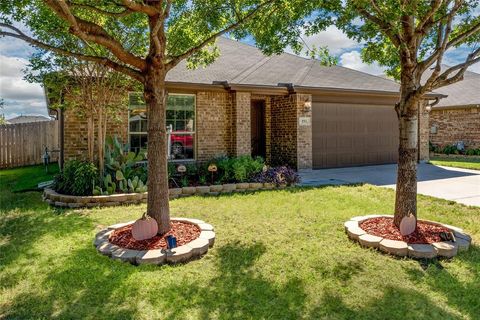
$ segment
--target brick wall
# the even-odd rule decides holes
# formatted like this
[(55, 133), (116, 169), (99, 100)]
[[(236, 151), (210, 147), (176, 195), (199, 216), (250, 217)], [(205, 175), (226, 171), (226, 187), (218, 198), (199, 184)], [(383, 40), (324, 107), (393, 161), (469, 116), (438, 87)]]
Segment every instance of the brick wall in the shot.
[[(275, 165), (281, 165), (285, 164), (299, 169), (312, 168), (312, 139), (311, 116), (311, 109), (305, 108), (305, 103), (312, 101), (311, 95), (303, 94), (293, 94), (286, 96), (275, 96), (271, 98), (271, 162)], [(310, 125), (299, 126), (298, 122), (300, 117), (310, 118)]]
[(430, 113), (430, 128), (436, 127), (436, 133), (430, 132), (430, 141), (434, 144), (444, 146), (453, 144), (462, 140), (467, 148), (480, 148), (480, 108), (472, 107), (468, 108), (454, 109), (435, 110), (435, 107)]
[(233, 148), (232, 153), (236, 156), (247, 155), (251, 155), (251, 119), (250, 115), (251, 111), (251, 94), (248, 92), (236, 92), (232, 94), (233, 106), (232, 112), (233, 120), (232, 126), (233, 128)]
[(294, 101), (294, 97), (291, 95), (289, 96), (276, 96), (272, 97), (271, 108), (271, 161), (272, 165), (283, 165), (296, 166), (296, 143), (296, 109)]
[[(85, 117), (81, 116), (75, 108), (67, 109), (64, 114), (65, 119), (64, 124), (64, 146), (65, 160), (70, 160), (75, 159), (82, 160), (86, 160), (88, 157), (87, 144), (87, 121)], [(117, 135), (123, 143), (127, 143), (128, 123), (128, 110), (126, 105), (125, 108), (118, 111), (115, 117), (109, 117), (107, 124), (107, 136)], [(95, 150), (94, 154), (97, 154), (97, 142), (96, 138), (97, 122), (95, 121)]]
[(228, 155), (232, 153), (232, 99), (231, 94), (220, 92), (198, 92), (196, 98), (196, 132), (197, 138), (196, 155), (196, 159), (200, 161), (206, 161), (214, 157), (222, 155)]
[[(311, 100), (311, 95), (304, 95), (296, 94), (285, 96), (252, 95), (248, 92), (196, 92), (196, 160), (205, 161), (217, 156), (251, 154), (251, 124), (250, 115), (252, 98), (265, 100), (266, 161), (274, 165), (287, 164), (296, 168), (312, 168), (312, 126), (298, 126), (299, 117), (311, 117), (311, 110), (306, 110), (305, 103)], [(65, 151), (66, 159), (85, 159), (87, 155), (87, 124), (86, 119), (81, 117), (73, 110), (68, 110), (65, 116)], [(107, 128), (107, 135), (117, 134), (123, 142), (127, 142), (128, 136), (128, 111), (126, 106), (118, 115), (118, 120), (110, 121)]]

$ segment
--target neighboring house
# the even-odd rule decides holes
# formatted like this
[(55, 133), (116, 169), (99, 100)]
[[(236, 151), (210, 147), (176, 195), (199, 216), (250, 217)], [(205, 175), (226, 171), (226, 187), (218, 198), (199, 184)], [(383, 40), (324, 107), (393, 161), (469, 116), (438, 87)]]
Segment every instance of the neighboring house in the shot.
[[(167, 126), (172, 132), (170, 141), (172, 159), (206, 161), (220, 155), (242, 155), (263, 156), (270, 164), (287, 164), (299, 169), (321, 168), (394, 163), (398, 156), (398, 124), (393, 104), (398, 100), (399, 86), (393, 81), (339, 66), (323, 67), (316, 61), (285, 53), (277, 56), (266, 57), (255, 47), (221, 37), (217, 42), (222, 55), (213, 63), (204, 69), (188, 70), (185, 61), (170, 71), (167, 77), (167, 88), (169, 92), (167, 107)], [(136, 150), (147, 146), (146, 122), (147, 118), (146, 109), (139, 93), (129, 93), (129, 111), (119, 112), (120, 122), (111, 122), (106, 134), (116, 134)], [(78, 117), (76, 113), (66, 110), (64, 117), (64, 147), (66, 159), (86, 157), (87, 152), (86, 121)], [(422, 112), (420, 120), (420, 159), (428, 158), (428, 113)]]
[(464, 80), (436, 90), (436, 92), (449, 96), (441, 100), (437, 105), (433, 106), (430, 115), (430, 142), (441, 147), (454, 144), (460, 141), (464, 142), (466, 148), (480, 148), (480, 74), (467, 71), (464, 76)]
[(50, 121), (53, 119), (44, 116), (30, 115), (22, 115), (9, 119), (7, 119), (6, 122), (8, 124), (29, 123), (34, 122)]

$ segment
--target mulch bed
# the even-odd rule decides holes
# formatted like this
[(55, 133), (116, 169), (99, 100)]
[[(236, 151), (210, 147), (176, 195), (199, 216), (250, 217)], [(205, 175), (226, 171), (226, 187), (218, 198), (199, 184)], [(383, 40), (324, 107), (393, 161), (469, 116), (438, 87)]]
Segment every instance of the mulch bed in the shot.
[(417, 221), (417, 228), (415, 232), (407, 236), (402, 236), (399, 229), (394, 225), (393, 218), (385, 217), (378, 217), (376, 218), (371, 218), (363, 221), (359, 224), (360, 228), (369, 234), (392, 240), (403, 241), (412, 244), (429, 244), (443, 241), (440, 236), (440, 232), (450, 232), (451, 230), (441, 226), (429, 224), (421, 221)]
[(177, 240), (177, 247), (188, 243), (199, 237), (201, 231), (199, 227), (193, 224), (177, 221), (173, 221), (171, 224), (171, 228), (169, 232), (161, 236), (159, 235), (149, 239), (138, 241), (133, 238), (131, 230), (132, 230), (132, 225), (128, 225), (124, 227), (115, 230), (109, 237), (109, 242), (123, 248), (137, 250), (167, 249), (166, 237), (169, 235), (175, 236)]

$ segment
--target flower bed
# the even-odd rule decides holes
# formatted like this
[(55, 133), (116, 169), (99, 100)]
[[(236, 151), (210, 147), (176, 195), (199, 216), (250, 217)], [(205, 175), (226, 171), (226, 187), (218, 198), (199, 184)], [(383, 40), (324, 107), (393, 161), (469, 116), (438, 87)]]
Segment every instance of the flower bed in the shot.
[[(78, 208), (85, 207), (95, 207), (99, 206), (103, 207), (112, 206), (135, 204), (146, 202), (147, 198), (148, 192), (138, 193), (121, 193), (108, 195), (92, 196), (76, 196), (60, 194), (51, 189), (45, 189), (43, 195), (44, 201), (53, 206), (60, 207)], [(276, 185), (272, 183), (264, 183), (255, 182), (251, 183), (237, 183), (218, 185), (192, 187), (174, 188), (169, 189), (169, 195), (170, 199), (195, 195), (217, 195), (227, 193), (277, 189), (281, 189), (286, 187), (286, 185)]]
[[(137, 241), (128, 235), (129, 228), (135, 221), (113, 225), (106, 228), (97, 233), (93, 243), (99, 253), (111, 257), (112, 259), (119, 260), (133, 264), (156, 264), (175, 263), (184, 262), (201, 257), (213, 246), (215, 239), (215, 235), (213, 226), (201, 220), (196, 219), (178, 218), (171, 218), (173, 229), (171, 232), (177, 236), (177, 242), (179, 246), (170, 250), (166, 250), (163, 237), (158, 236), (148, 240)], [(191, 228), (184, 226), (189, 224)], [(197, 231), (192, 234), (192, 230)]]
[[(397, 256), (421, 259), (430, 259), (438, 256), (450, 258), (457, 255), (458, 251), (467, 250), (471, 243), (471, 237), (465, 233), (459, 228), (452, 226), (426, 220), (417, 220), (419, 229), (414, 234), (403, 237), (396, 231), (391, 231), (393, 216), (385, 215), (369, 215), (364, 216), (354, 217), (344, 224), (345, 230), (349, 238), (360, 243), (363, 247), (380, 249), (380, 251)], [(454, 235), (457, 241), (442, 241), (439, 237), (438, 233), (444, 231), (451, 231)]]

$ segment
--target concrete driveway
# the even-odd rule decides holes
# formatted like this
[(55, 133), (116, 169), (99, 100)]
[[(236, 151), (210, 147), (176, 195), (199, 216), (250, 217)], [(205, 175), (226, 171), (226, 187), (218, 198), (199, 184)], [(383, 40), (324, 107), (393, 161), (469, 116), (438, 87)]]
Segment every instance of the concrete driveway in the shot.
[[(467, 205), (480, 206), (480, 171), (437, 166), (429, 164), (419, 164), (417, 173), (418, 179), (417, 193), (450, 200)], [(306, 186), (333, 185), (357, 183), (367, 183), (378, 186), (396, 189), (396, 177), (397, 165), (393, 164), (391, 165), (384, 165), (356, 167), (314, 170), (306, 170), (300, 172), (301, 180), (301, 184)]]

